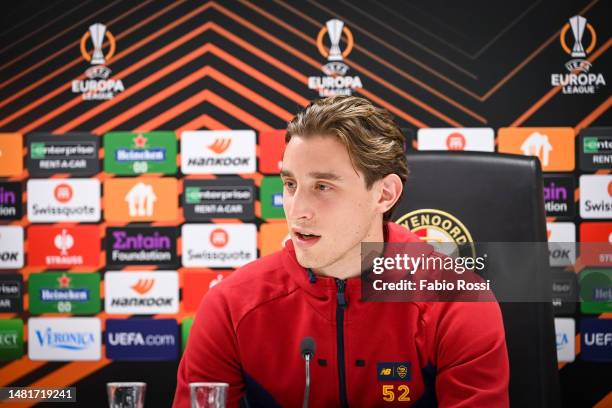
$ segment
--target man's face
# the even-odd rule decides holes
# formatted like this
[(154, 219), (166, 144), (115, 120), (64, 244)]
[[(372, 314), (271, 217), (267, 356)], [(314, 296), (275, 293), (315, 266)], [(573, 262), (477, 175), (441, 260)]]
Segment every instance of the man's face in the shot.
[(364, 176), (353, 167), (346, 147), (334, 137), (314, 137), (304, 138), (294, 135), (287, 145), (284, 153), (281, 175), (284, 183), (283, 198), (283, 205), (290, 233), (299, 263), (303, 266), (327, 275), (335, 275), (348, 273), (347, 268), (353, 269), (360, 264), (360, 243), (376, 236), (376, 228), (382, 230), (380, 221), (383, 216), (375, 210), (380, 189), (377, 182), (369, 191), (365, 184)]

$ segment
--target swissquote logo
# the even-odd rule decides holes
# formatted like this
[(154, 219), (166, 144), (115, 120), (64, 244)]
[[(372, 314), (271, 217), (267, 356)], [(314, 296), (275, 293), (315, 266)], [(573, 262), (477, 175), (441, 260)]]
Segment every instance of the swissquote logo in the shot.
[(174, 313), (178, 312), (179, 295), (178, 274), (174, 271), (139, 272), (105, 272), (105, 311), (110, 314), (147, 314)]
[[(104, 24), (96, 23), (89, 26), (89, 29), (82, 36), (80, 42), (80, 50), (84, 59), (92, 65), (85, 72), (86, 80), (72, 80), (72, 92), (78, 94), (82, 95), (83, 100), (108, 100), (113, 98), (116, 94), (125, 90), (124, 84), (121, 79), (114, 79), (110, 77), (112, 72), (111, 69), (106, 66), (114, 56), (116, 51), (116, 41), (114, 37)], [(103, 47), (105, 38), (108, 41), (109, 47), (107, 54), (103, 54)], [(93, 52), (89, 52), (88, 47), (88, 39), (93, 46)]]
[[(596, 73), (592, 72), (592, 64), (585, 58), (592, 53), (595, 48), (597, 41), (596, 31), (586, 18), (577, 15), (570, 18), (563, 27), (560, 34), (560, 40), (561, 46), (564, 52), (571, 56), (572, 59), (566, 62), (565, 67), (568, 73), (553, 73), (551, 76), (551, 86), (561, 86), (563, 94), (593, 94), (601, 87), (606, 87), (606, 82), (602, 73)], [(570, 49), (568, 42), (569, 33), (571, 33), (573, 40), (573, 45)], [(588, 44), (585, 49), (582, 41), (588, 39)], [(584, 35), (588, 32), (588, 36)]]
[(31, 222), (95, 222), (100, 220), (100, 182), (96, 179), (60, 179), (34, 180), (30, 179), (27, 183), (28, 198), (27, 202), (28, 218)]
[(582, 175), (579, 180), (580, 192), (580, 217), (587, 219), (599, 219), (612, 218), (612, 175)]
[(484, 151), (493, 152), (495, 147), (494, 138), (494, 130), (491, 128), (422, 128), (417, 131), (418, 150), (438, 150), (461, 151)]
[(235, 131), (184, 131), (181, 136), (181, 169), (184, 174), (227, 174), (252, 173), (256, 171), (256, 140), (254, 131), (248, 130), (237, 130)]
[[(318, 91), (320, 97), (324, 97), (336, 95), (351, 95), (357, 89), (363, 87), (361, 79), (358, 75), (347, 75), (350, 67), (342, 61), (352, 52), (354, 44), (354, 39), (351, 31), (340, 19), (331, 19), (322, 27), (317, 36), (316, 41), (317, 47), (322, 56), (326, 58), (328, 62), (321, 68), (325, 76), (310, 76), (308, 79), (308, 85), (309, 89)], [(325, 48), (324, 41), (325, 33), (329, 37), (330, 45), (329, 49)], [(346, 43), (344, 50), (339, 47), (343, 36), (344, 35)]]
[(187, 267), (239, 267), (257, 258), (256, 237), (256, 228), (254, 224), (185, 224), (182, 228), (182, 240), (183, 244), (182, 255), (182, 264)]

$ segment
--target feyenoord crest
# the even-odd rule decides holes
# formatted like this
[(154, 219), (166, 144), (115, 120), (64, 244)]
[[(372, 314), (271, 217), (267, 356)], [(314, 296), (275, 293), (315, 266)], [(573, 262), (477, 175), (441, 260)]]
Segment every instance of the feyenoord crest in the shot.
[[(331, 19), (322, 27), (317, 36), (316, 43), (319, 51), (323, 57), (327, 58), (328, 63), (322, 66), (322, 71), (327, 76), (315, 76), (309, 77), (309, 89), (317, 90), (322, 97), (337, 95), (351, 95), (354, 89), (363, 87), (359, 76), (346, 75), (349, 70), (349, 66), (342, 61), (350, 54), (354, 45), (354, 39), (351, 31), (345, 26), (344, 22), (338, 19)], [(346, 39), (346, 44), (344, 50), (340, 47), (343, 34)], [(325, 36), (329, 39), (330, 46), (328, 50), (324, 44)]]
[(476, 252), (472, 237), (469, 231), (461, 221), (448, 212), (436, 209), (418, 209), (405, 214), (397, 219), (396, 223), (405, 227), (417, 235), (420, 239), (429, 243), (438, 251), (449, 256), (463, 256), (476, 257)]
[[(586, 58), (594, 51), (597, 41), (597, 36), (594, 27), (589, 23), (585, 17), (576, 15), (568, 19), (568, 21), (563, 27), (560, 33), (560, 43), (563, 51), (573, 58), (565, 63), (565, 67), (569, 73), (556, 73), (551, 75), (551, 85), (556, 86), (561, 86), (564, 94), (594, 94), (599, 87), (606, 84), (603, 74), (591, 72), (592, 68), (592, 64)], [(573, 44), (571, 47), (567, 44), (572, 44), (573, 39)]]
[[(92, 65), (85, 71), (85, 75), (89, 80), (74, 80), (72, 83), (72, 89), (73, 93), (81, 93), (84, 100), (105, 100), (112, 99), (116, 93), (123, 91), (124, 87), (121, 80), (109, 78), (112, 72), (106, 65), (113, 57), (116, 51), (116, 41), (114, 37), (104, 24), (96, 23), (89, 26), (89, 29), (82, 36), (80, 42), (80, 49), (82, 57)], [(105, 55), (103, 49), (105, 39), (109, 46), (108, 51)], [(89, 46), (93, 46), (93, 50), (88, 49)]]

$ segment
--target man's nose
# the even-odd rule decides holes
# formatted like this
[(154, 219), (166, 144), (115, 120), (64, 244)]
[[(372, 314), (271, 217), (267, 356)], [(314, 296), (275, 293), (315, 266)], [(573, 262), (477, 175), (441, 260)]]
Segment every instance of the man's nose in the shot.
[(293, 195), (287, 198), (288, 202), (287, 203), (289, 208), (285, 208), (288, 218), (292, 220), (309, 220), (313, 218), (314, 214), (312, 196), (304, 189), (298, 187)]

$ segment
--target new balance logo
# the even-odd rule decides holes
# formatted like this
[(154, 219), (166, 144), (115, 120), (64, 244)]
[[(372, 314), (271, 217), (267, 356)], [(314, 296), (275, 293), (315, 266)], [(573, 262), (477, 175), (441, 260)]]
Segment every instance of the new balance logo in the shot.
[(224, 153), (229, 147), (231, 143), (232, 139), (229, 139), (217, 138), (212, 144), (207, 146), (209, 150), (213, 151), (214, 153), (219, 154)]
[(133, 290), (141, 295), (143, 295), (150, 291), (154, 285), (155, 281), (156, 280), (150, 279), (139, 279), (135, 284), (131, 286)]

